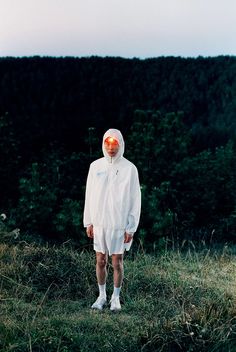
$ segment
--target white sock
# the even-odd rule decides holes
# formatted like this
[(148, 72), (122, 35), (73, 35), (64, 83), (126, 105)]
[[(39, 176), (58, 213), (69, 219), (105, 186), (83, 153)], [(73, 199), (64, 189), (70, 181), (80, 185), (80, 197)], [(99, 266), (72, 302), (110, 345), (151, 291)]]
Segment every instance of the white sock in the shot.
[(121, 287), (115, 287), (114, 285), (113, 297), (119, 297), (121, 289)]
[(99, 296), (102, 297), (106, 298), (106, 283), (103, 285), (98, 284), (99, 290)]

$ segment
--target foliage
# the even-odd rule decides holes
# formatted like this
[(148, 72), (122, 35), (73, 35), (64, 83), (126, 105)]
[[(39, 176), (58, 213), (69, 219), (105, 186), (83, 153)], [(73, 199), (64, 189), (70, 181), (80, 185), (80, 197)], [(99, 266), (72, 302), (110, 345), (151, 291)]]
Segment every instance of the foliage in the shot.
[[(52, 215), (57, 204), (57, 197), (58, 189), (56, 183), (52, 184), (47, 178), (49, 173), (43, 173), (38, 163), (33, 163), (30, 172), (30, 179), (24, 178), (20, 179), (20, 186), (19, 184), (20, 194), (18, 212), (20, 219), (22, 219), (20, 224), (24, 226), (27, 229), (31, 229), (31, 231), (35, 231), (38, 227), (40, 231), (48, 233), (51, 229), (46, 227), (50, 226)], [(49, 175), (53, 177), (52, 174)], [(42, 176), (45, 175), (46, 177)]]
[(84, 234), (81, 213), (82, 215), (82, 207), (80, 202), (67, 198), (69, 199), (64, 199), (59, 211), (56, 215), (53, 221), (54, 226), (55, 224), (55, 229), (58, 234), (61, 235), (61, 238), (73, 237), (80, 236), (80, 244), (84, 244), (86, 243)]
[(236, 58), (219, 56), (214, 58), (157, 58), (144, 60), (115, 58), (45, 58), (35, 57), (18, 59), (0, 58), (0, 146), (1, 150), (0, 167), (0, 209), (10, 217), (13, 225), (29, 236), (42, 236), (49, 240), (54, 239), (66, 240), (70, 238), (84, 246), (82, 215), (86, 178), (90, 162), (101, 156), (101, 142), (104, 131), (111, 127), (119, 128), (124, 135), (126, 148), (125, 156), (138, 167), (142, 189), (143, 202), (141, 222), (137, 239), (144, 243), (159, 242), (162, 237), (180, 238), (189, 237), (201, 238), (201, 232), (207, 233), (208, 240), (214, 239), (235, 239), (235, 164)]
[(2, 213), (0, 216), (0, 243), (4, 243), (13, 244), (18, 242), (18, 239), (20, 235), (20, 229), (18, 228), (14, 228), (13, 230), (10, 223), (10, 226), (7, 220), (8, 220), (6, 214)]
[(230, 141), (225, 147), (216, 148), (215, 151), (205, 151), (198, 154), (192, 158), (188, 158), (184, 159), (175, 172), (174, 177), (176, 181), (176, 195), (187, 194), (187, 197), (183, 197), (179, 203), (178, 211), (187, 214), (190, 208), (194, 217), (193, 225), (200, 224), (213, 224), (218, 225), (220, 220), (229, 215), (234, 211), (236, 196), (236, 188), (235, 150), (233, 145)]
[(135, 114), (134, 122), (131, 127), (131, 131), (127, 141), (129, 147), (128, 152), (128, 158), (134, 161), (139, 170), (141, 182), (150, 184), (151, 185), (158, 185), (168, 177), (177, 163), (188, 155), (188, 148), (190, 141), (190, 134), (183, 122), (183, 113), (174, 113), (162, 114), (158, 111), (143, 111), (137, 110)]
[(69, 158), (61, 160), (54, 154), (44, 163), (33, 163), (30, 169), (25, 177), (20, 179), (19, 189), (20, 193), (19, 204), (17, 210), (17, 222), (25, 231), (42, 235), (47, 238), (56, 238), (61, 240), (65, 240), (71, 238), (77, 239), (81, 246), (85, 243), (82, 222), (82, 208), (81, 201), (77, 198), (82, 193), (82, 187), (78, 185), (79, 178), (83, 175), (79, 174), (76, 181), (75, 174), (69, 174), (73, 165), (77, 170), (80, 162), (80, 158), (74, 154)]
[(51, 57), (11, 58), (0, 58), (0, 117), (8, 112), (12, 122), (12, 126), (20, 147), (22, 157), (28, 160), (42, 149), (56, 142), (61, 146), (66, 146), (69, 152), (85, 150), (85, 136), (89, 127), (95, 127), (100, 135), (112, 125), (128, 133), (133, 121), (133, 112), (137, 109), (146, 110), (159, 110), (163, 113), (183, 111), (185, 121), (189, 128), (197, 124), (199, 128), (195, 129), (195, 147), (202, 150), (206, 149), (211, 142), (211, 147), (215, 147), (225, 143), (234, 134), (235, 124), (235, 115), (236, 57), (221, 56), (213, 58), (185, 58), (163, 57), (144, 60), (132, 59), (91, 57), (87, 58), (55, 58)]
[[(141, 222), (141, 230), (145, 229), (147, 234), (146, 238), (148, 243), (158, 241), (159, 237), (168, 236), (175, 238), (185, 237), (189, 229), (209, 227), (208, 240), (210, 240), (213, 228), (215, 233), (214, 239), (233, 238), (235, 234), (233, 222), (236, 202), (236, 172), (235, 165), (236, 159), (234, 143), (230, 141), (223, 146), (193, 154), (191, 145), (192, 137), (191, 131), (187, 130), (180, 113), (163, 115), (158, 112), (147, 112), (138, 110), (136, 114), (136, 121), (131, 128), (131, 133), (128, 139), (128, 157), (138, 166), (142, 188), (143, 201), (144, 206)], [(232, 224), (226, 229), (221, 223), (226, 223), (227, 219)]]
[(17, 172), (19, 168), (21, 156), (19, 153), (19, 148), (18, 141), (16, 137), (12, 122), (8, 113), (6, 112), (4, 115), (0, 116), (0, 148), (1, 152), (0, 165), (0, 187), (1, 191), (0, 206), (5, 206), (5, 208), (16, 203), (14, 197), (17, 192)]

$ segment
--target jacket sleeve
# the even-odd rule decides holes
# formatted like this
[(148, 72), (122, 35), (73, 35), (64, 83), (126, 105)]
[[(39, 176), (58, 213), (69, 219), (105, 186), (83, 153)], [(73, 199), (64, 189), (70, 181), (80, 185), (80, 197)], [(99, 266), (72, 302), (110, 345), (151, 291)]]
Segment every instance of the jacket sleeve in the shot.
[(131, 184), (130, 199), (130, 206), (128, 216), (128, 223), (126, 227), (126, 232), (132, 234), (136, 232), (139, 222), (141, 210), (141, 193), (138, 174), (136, 167), (135, 166), (133, 174), (132, 175), (132, 179), (130, 180)]
[(92, 224), (91, 219), (91, 201), (92, 183), (92, 170), (91, 165), (89, 169), (86, 185), (85, 200), (83, 219), (84, 228)]

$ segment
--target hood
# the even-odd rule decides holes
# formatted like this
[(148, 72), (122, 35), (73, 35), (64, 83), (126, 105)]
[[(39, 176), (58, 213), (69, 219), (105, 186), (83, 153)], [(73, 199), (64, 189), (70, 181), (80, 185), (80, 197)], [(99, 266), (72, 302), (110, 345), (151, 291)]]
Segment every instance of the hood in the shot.
[[(111, 163), (119, 159), (123, 156), (125, 147), (123, 137), (120, 131), (116, 129), (109, 129), (104, 135), (103, 137), (102, 148), (104, 156), (107, 160)], [(119, 149), (117, 155), (116, 153), (115, 157), (110, 157), (108, 154), (105, 149), (104, 142), (107, 137), (111, 137), (118, 141), (119, 145)]]

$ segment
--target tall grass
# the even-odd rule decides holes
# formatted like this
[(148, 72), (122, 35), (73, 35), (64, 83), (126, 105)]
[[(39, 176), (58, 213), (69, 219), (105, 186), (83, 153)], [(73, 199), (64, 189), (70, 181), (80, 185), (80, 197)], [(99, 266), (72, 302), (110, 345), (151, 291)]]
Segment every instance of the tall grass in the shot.
[[(16, 245), (0, 244), (0, 351), (70, 351), (74, 352), (101, 351), (203, 351), (222, 352), (236, 351), (236, 258), (232, 249), (225, 247), (219, 251), (208, 250), (166, 251), (152, 255), (141, 252), (127, 254), (125, 258), (125, 278), (122, 290), (122, 311), (116, 315), (107, 308), (102, 312), (91, 311), (90, 307), (97, 295), (94, 253), (87, 251), (80, 251), (64, 246), (59, 247), (27, 244)], [(109, 265), (108, 286), (108, 295), (112, 293), (112, 271)]]

